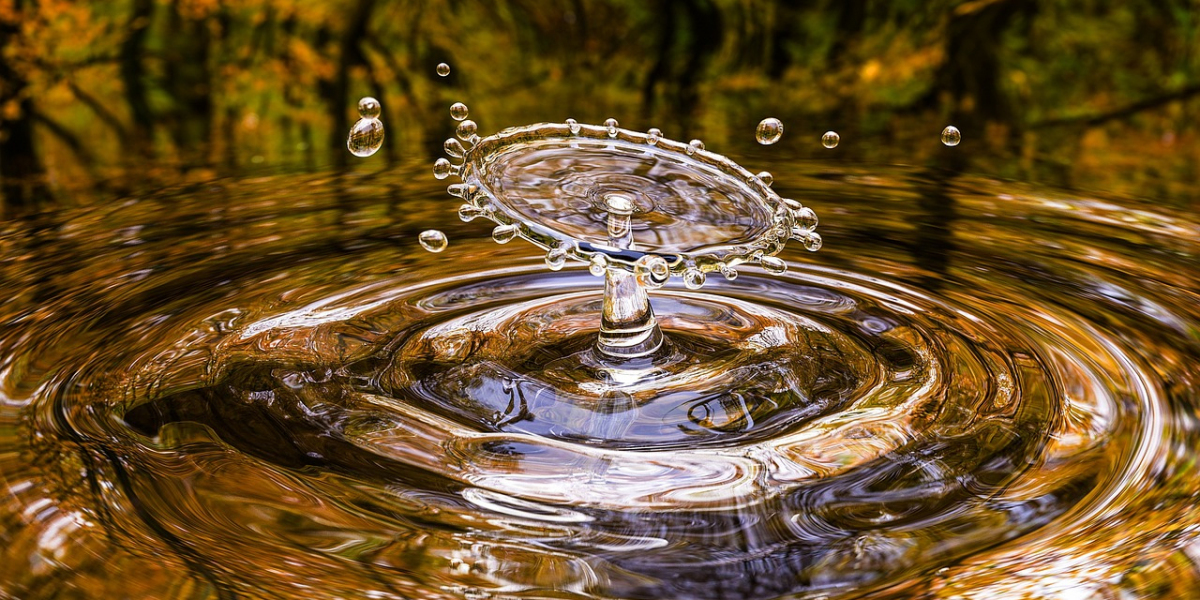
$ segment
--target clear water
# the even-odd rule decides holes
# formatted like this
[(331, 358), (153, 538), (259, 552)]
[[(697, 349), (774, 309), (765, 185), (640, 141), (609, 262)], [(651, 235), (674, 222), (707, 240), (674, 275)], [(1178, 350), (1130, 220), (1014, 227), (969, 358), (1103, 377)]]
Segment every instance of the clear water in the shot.
[[(781, 277), (747, 266), (734, 281), (712, 276), (699, 292), (674, 279), (651, 297), (676, 357), (653, 381), (653, 392), (577, 389), (583, 379), (554, 379), (554, 361), (580, 353), (596, 339), (601, 288), (582, 263), (548, 272), (541, 252), (527, 244), (495, 245), (484, 221), (458, 222), (458, 204), (422, 163), (384, 174), (216, 181), (104, 207), (69, 209), (6, 226), (0, 236), (0, 277), (10, 295), (0, 309), (0, 579), (11, 597), (298, 598), (951, 598), (1184, 597), (1198, 588), (1191, 539), (1197, 525), (1200, 314), (1197, 218), (1165, 207), (930, 171), (890, 168), (853, 169), (781, 160), (769, 163), (775, 191), (817, 209), (827, 245), (815, 256), (796, 243), (779, 255), (791, 265)], [(452, 242), (439, 254), (423, 251), (417, 238), (434, 227)], [(739, 395), (738, 382), (774, 382), (773, 394)], [(591, 364), (596, 379), (622, 377), (611, 365)]]

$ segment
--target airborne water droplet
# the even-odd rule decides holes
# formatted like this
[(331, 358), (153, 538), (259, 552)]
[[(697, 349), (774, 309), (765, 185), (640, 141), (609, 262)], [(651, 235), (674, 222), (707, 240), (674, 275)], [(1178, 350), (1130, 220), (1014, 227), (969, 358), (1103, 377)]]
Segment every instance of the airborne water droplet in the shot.
[(450, 114), (453, 119), (459, 121), (466, 119), (469, 113), (468, 107), (464, 104), (460, 102), (456, 102), (450, 106)]
[(955, 126), (948, 126), (941, 132), (941, 139), (943, 144), (949, 147), (957, 146), (961, 141), (961, 133)]
[(700, 139), (694, 139), (689, 142), (689, 144), (685, 152), (689, 155), (694, 155), (696, 151), (700, 151), (705, 149), (705, 145)]
[(441, 63), (436, 66), (436, 71), (439, 76), (445, 77), (449, 75), (450, 71), (450, 66), (446, 63)]
[(827, 131), (822, 137), (822, 145), (826, 148), (831, 149), (837, 147), (840, 142), (840, 135), (833, 131)]
[(472, 120), (464, 120), (458, 125), (456, 133), (460, 140), (469, 140), (474, 137), (477, 129), (476, 123)]
[(347, 141), (347, 148), (354, 155), (360, 157), (368, 157), (378, 151), (382, 144), (384, 136), (384, 128), (382, 123), (379, 119), (371, 118), (361, 118), (354, 124), (349, 133)]
[(374, 97), (364, 97), (359, 100), (357, 107), (361, 118), (378, 118), (381, 113), (381, 105)]
[(770, 145), (776, 143), (781, 138), (783, 131), (783, 125), (779, 119), (771, 117), (762, 120), (758, 125), (756, 129), (756, 138), (758, 142), (763, 145)]
[(604, 124), (607, 130), (609, 137), (616, 137), (618, 132), (618, 128), (619, 124), (617, 120), (613, 118), (608, 118)]
[(662, 132), (657, 128), (650, 128), (647, 133), (647, 143), (651, 145), (656, 145), (662, 137)]
[(423, 248), (430, 252), (436, 253), (441, 252), (446, 249), (448, 242), (444, 233), (438, 230), (427, 230), (420, 233), (418, 237), (419, 242)]
[(805, 248), (810, 251), (817, 251), (823, 246), (823, 240), (819, 233), (814, 232), (810, 232), (804, 242)]

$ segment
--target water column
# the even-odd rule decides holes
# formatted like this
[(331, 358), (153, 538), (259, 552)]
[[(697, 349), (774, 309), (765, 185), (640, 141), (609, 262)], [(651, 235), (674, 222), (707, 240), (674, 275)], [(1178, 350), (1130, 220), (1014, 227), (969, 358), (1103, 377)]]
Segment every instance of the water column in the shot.
[[(656, 320), (645, 289), (635, 274), (616, 266), (608, 266), (605, 276), (605, 288), (601, 324), (597, 346), (602, 353), (615, 358), (634, 358), (650, 355), (662, 345), (662, 334)], [(620, 193), (611, 193), (604, 197), (608, 214), (608, 229), (609, 245), (619, 250), (634, 250), (632, 223), (634, 204), (630, 196)]]

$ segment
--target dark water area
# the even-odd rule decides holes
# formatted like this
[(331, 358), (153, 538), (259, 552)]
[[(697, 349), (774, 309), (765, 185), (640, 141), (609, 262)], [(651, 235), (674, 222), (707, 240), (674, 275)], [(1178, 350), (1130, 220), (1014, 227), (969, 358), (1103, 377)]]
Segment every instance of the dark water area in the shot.
[[(735, 600), (869, 598), (1107, 600), (1200, 598), (1200, 468), (1200, 241), (1195, 5), (1181, 1), (1092, 5), (1021, 0), (966, 2), (569, 2), (58, 2), (0, 8), (0, 453), (0, 598), (290, 598)], [(465, 101), (481, 135), (529, 123), (620, 119), (621, 127), (704, 144), (754, 173), (770, 171), (773, 191), (817, 211), (824, 246), (814, 254), (795, 241), (782, 252), (784, 275), (746, 263), (732, 280), (712, 271), (701, 290), (675, 279), (649, 295), (667, 341), (654, 360), (625, 369), (595, 357), (604, 283), (577, 261), (556, 272), (524, 239), (497, 245), (487, 219), (459, 220), (460, 203), (429, 169), (455, 131), (448, 108)], [(575, 169), (569, 145), (490, 172), (489, 185), (523, 190), (522, 219), (545, 214), (550, 187), (587, 199), (598, 182), (612, 183), (613, 156)], [(673, 213), (708, 216), (704, 224), (658, 214), (632, 225), (647, 247), (680, 248), (695, 237), (760, 235), (770, 213), (735, 195)], [(379, 97), (386, 134), (377, 155), (356, 159), (345, 146), (359, 96)], [(703, 197), (719, 185), (679, 165), (622, 175), (627, 192), (647, 194), (649, 183)], [(603, 218), (547, 217), (580, 239), (603, 243)], [(778, 116), (785, 132), (777, 145), (755, 144), (755, 124)], [(427, 229), (444, 231), (449, 247), (433, 254), (418, 242)], [(948, 148), (938, 135), (947, 124), (962, 129), (962, 144)], [(825, 131), (841, 134), (835, 149), (821, 145)]]

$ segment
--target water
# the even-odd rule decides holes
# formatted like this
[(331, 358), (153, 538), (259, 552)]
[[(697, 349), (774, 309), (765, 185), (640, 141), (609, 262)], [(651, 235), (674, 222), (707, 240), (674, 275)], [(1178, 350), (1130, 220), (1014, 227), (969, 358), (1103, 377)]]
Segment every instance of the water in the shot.
[(467, 106), (460, 102), (456, 102), (450, 106), (450, 113), (452, 118), (457, 121), (463, 121), (469, 116), (469, 110)]
[[(1186, 597), (1200, 585), (1193, 565), (1200, 399), (1200, 271), (1196, 216), (1160, 205), (918, 169), (841, 167), (777, 157), (756, 160), (725, 147), (741, 164), (772, 169), (775, 191), (815, 207), (829, 245), (814, 256), (795, 243), (730, 281), (711, 273), (699, 292), (675, 277), (650, 296), (676, 358), (652, 385), (660, 400), (645, 401), (646, 390), (570, 389), (571, 382), (540, 379), (554, 358), (581, 352), (594, 342), (601, 295), (583, 262), (552, 273), (529, 244), (494, 245), (485, 219), (463, 224), (425, 162), (375, 174), (218, 180), (106, 206), (62, 209), (0, 230), (0, 274), (11, 296), (0, 308), (0, 579), (13, 597), (696, 598), (943, 598)], [(762, 382), (779, 379), (772, 395), (703, 394), (699, 382)], [(456, 241), (439, 255), (421, 250), (418, 233), (436, 225)], [(454, 371), (464, 355), (479, 358), (474, 372)], [(592, 371), (618, 379), (626, 372), (596, 363)], [(520, 325), (522, 345), (496, 332)], [(575, 403), (601, 393), (604, 403)]]
[(946, 126), (941, 133), (941, 139), (943, 144), (950, 147), (957, 146), (961, 141), (961, 133), (955, 126)]
[(756, 128), (756, 139), (760, 145), (773, 145), (781, 139), (783, 132), (783, 127), (782, 123), (779, 119), (771, 117), (763, 119)]
[(430, 252), (437, 253), (444, 251), (448, 245), (448, 241), (444, 233), (438, 230), (427, 230), (420, 233), (418, 240), (421, 246), (426, 250)]
[(450, 74), (451, 68), (447, 63), (439, 63), (436, 67), (436, 72), (439, 76), (444, 77), (448, 76)]
[(825, 148), (830, 149), (836, 148), (840, 142), (840, 135), (833, 131), (827, 131), (822, 137), (822, 144)]

